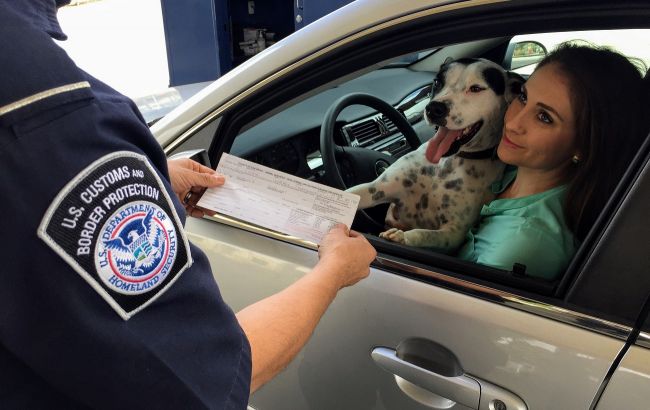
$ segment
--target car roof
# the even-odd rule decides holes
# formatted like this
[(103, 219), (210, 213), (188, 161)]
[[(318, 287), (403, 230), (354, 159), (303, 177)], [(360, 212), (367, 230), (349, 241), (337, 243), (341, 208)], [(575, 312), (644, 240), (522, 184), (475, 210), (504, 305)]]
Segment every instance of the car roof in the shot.
[(199, 118), (203, 118), (217, 107), (227, 102), (242, 91), (251, 87), (268, 78), (269, 74), (275, 73), (298, 61), (302, 58), (370, 27), (421, 11), (443, 5), (451, 5), (456, 3), (485, 4), (485, 1), (405, 0), (397, 2), (392, 0), (357, 0), (323, 17), (285, 38), (227, 73), (189, 99), (152, 126), (152, 132), (163, 146)]

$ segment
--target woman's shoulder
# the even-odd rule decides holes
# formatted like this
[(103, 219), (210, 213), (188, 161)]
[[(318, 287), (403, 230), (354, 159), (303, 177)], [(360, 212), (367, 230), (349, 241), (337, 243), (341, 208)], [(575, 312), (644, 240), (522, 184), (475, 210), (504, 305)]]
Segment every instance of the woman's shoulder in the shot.
[(563, 220), (563, 203), (567, 188), (566, 184), (543, 192), (522, 197), (496, 199), (492, 201), (484, 207), (481, 213), (483, 217), (497, 214), (522, 217), (526, 218), (539, 216), (545, 218), (559, 218)]
[(509, 270), (515, 262), (525, 265), (527, 273), (532, 276), (548, 279), (555, 279), (568, 264), (575, 251), (574, 236), (566, 224), (562, 207), (566, 187), (562, 186), (537, 194), (526, 197), (496, 200), (485, 206), (482, 212), (482, 222), (480, 232), (476, 232), (474, 258), (476, 262)]

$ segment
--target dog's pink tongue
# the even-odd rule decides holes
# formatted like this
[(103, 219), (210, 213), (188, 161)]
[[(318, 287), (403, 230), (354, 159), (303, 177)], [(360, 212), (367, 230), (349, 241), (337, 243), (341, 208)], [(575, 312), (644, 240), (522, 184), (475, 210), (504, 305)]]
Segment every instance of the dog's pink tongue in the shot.
[(438, 163), (440, 159), (450, 148), (452, 144), (462, 132), (462, 130), (450, 130), (444, 127), (439, 127), (435, 135), (429, 140), (425, 155), (428, 161), (432, 163)]

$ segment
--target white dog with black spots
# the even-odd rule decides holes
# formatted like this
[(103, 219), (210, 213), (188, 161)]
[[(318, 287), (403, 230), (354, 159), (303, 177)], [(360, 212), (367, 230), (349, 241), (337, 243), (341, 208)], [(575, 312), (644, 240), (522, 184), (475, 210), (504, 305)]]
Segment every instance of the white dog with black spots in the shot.
[(467, 233), (479, 216), (482, 205), (494, 198), (490, 186), (502, 177), (504, 164), (497, 159), (495, 152), (502, 134), (504, 114), (508, 104), (520, 91), (524, 78), (504, 70), (501, 66), (484, 59), (463, 59), (444, 63), (433, 81), (431, 98), (424, 111), (426, 122), (439, 128), (434, 136), (416, 150), (401, 157), (374, 181), (354, 186), (347, 191), (360, 195), (359, 210), (390, 202), (385, 224), (391, 228), (380, 234), (382, 238), (412, 246), (434, 248), (444, 251), (453, 251), (461, 245)]

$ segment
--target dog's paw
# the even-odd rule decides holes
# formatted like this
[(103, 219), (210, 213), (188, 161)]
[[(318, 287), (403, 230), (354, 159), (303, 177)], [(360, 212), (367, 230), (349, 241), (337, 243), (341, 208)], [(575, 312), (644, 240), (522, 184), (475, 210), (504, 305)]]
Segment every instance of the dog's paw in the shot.
[(388, 230), (379, 234), (379, 237), (385, 239), (398, 243), (405, 243), (405, 240), (404, 231), (401, 230), (396, 228), (392, 228)]

